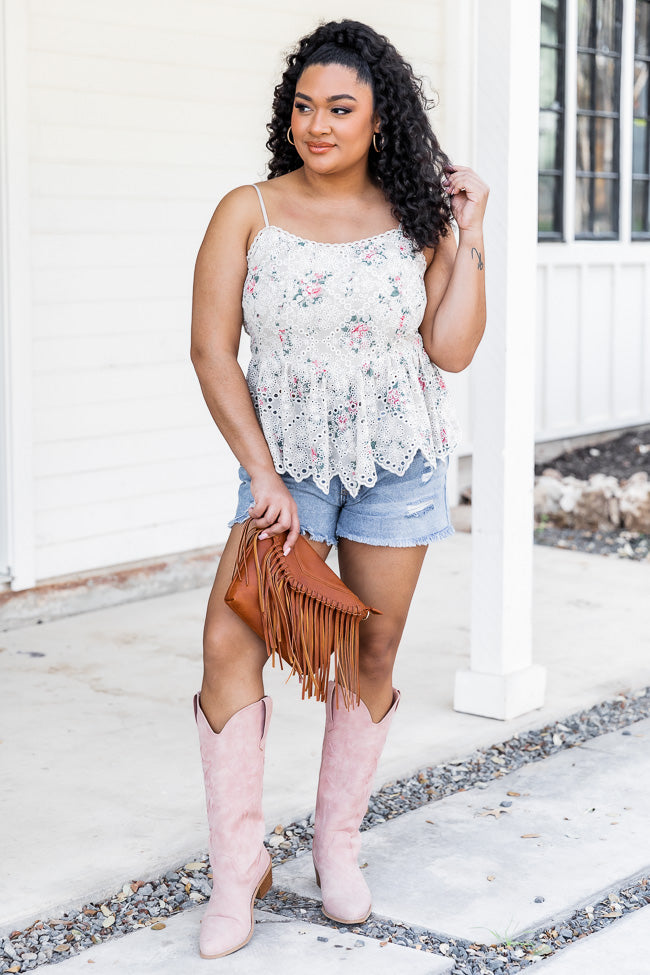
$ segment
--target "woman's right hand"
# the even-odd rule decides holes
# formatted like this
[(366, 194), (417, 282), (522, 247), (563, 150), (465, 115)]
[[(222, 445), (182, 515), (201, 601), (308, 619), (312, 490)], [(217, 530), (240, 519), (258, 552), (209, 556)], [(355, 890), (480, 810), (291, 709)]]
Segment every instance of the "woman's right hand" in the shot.
[(259, 538), (271, 537), (289, 531), (283, 549), (284, 556), (288, 555), (295, 544), (300, 532), (300, 525), (296, 503), (280, 476), (274, 471), (251, 474), (251, 492), (254, 500), (249, 510), (254, 526), (263, 530)]

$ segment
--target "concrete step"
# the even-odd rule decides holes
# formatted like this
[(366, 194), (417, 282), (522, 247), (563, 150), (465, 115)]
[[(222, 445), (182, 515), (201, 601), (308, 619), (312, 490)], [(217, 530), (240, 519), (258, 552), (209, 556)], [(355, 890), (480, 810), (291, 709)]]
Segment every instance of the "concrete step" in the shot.
[[(648, 785), (650, 778), (650, 719), (634, 723), (626, 734), (617, 731), (522, 768), (482, 788), (458, 793), (380, 825), (363, 833), (361, 862), (367, 862), (366, 878), (373, 895), (373, 912), (410, 924), (422, 926), (443, 936), (488, 944), (525, 938), (530, 931), (569, 916), (574, 910), (650, 867)], [(309, 854), (274, 869), (275, 886), (320, 900)]]
[[(411, 975), (449, 975), (453, 968), (453, 962), (445, 958), (390, 943), (383, 945), (376, 940), (310, 923), (301, 923), (256, 910), (256, 924), (252, 939), (243, 949), (213, 963), (229, 975), (246, 975), (264, 971), (289, 975), (307, 972), (311, 975), (329, 975), (338, 964), (345, 962), (345, 972), (351, 975), (391, 975), (406, 971)], [(148, 928), (95, 947), (57, 965), (57, 973), (64, 975), (90, 971), (88, 964), (93, 964), (92, 975), (107, 975), (114, 972), (131, 975), (206, 975), (206, 961), (198, 955), (199, 922), (204, 909), (187, 911), (166, 920), (164, 929), (156, 931)]]
[(650, 973), (650, 961), (648, 957), (648, 946), (650, 942), (650, 907), (644, 907), (617, 920), (606, 928), (565, 948), (543, 963), (543, 971), (549, 975), (641, 975)]

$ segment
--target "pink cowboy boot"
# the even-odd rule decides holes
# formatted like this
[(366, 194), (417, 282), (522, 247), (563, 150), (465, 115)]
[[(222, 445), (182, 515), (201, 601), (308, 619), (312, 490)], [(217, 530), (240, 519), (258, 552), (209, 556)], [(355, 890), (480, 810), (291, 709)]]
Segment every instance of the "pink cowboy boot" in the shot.
[(366, 705), (362, 702), (348, 712), (343, 705), (337, 709), (333, 700), (335, 683), (329, 682), (326, 708), (326, 723), (314, 823), (313, 858), (317, 882), (322, 892), (322, 910), (326, 916), (341, 923), (351, 924), (365, 922), (371, 911), (371, 895), (357, 862), (361, 840), (358, 830), (366, 811), (379, 758), (383, 749), (391, 721), (399, 702), (400, 693), (393, 688), (393, 704), (380, 723), (373, 723)]
[(200, 706), (199, 695), (194, 696), (194, 711), (197, 724), (204, 775), (209, 829), (209, 851), (213, 877), (212, 893), (201, 924), (200, 935), (200, 953), (203, 958), (216, 958), (235, 952), (249, 941), (253, 932), (253, 907), (255, 898), (265, 896), (272, 884), (271, 860), (263, 842), (265, 829), (262, 808), (264, 749), (272, 708), (271, 698), (266, 697), (241, 709), (230, 718), (220, 733), (213, 732)]

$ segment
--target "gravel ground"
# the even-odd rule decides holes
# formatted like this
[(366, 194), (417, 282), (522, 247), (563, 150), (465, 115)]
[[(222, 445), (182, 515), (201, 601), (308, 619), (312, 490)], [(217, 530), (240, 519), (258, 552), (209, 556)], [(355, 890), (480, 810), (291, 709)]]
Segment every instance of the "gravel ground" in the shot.
[(633, 431), (629, 431), (612, 440), (592, 447), (586, 446), (568, 451), (550, 462), (536, 464), (535, 475), (541, 475), (546, 468), (554, 468), (563, 476), (571, 475), (584, 480), (597, 473), (613, 476), (620, 480), (628, 479), (631, 475), (639, 471), (647, 471), (650, 475), (650, 425)]
[(630, 531), (590, 532), (585, 530), (567, 529), (550, 526), (536, 527), (534, 536), (536, 544), (622, 558), (639, 561), (650, 561), (650, 535)]
[[(534, 473), (539, 476), (545, 469), (553, 468), (563, 476), (572, 476), (584, 480), (597, 473), (613, 476), (620, 480), (626, 480), (634, 473), (645, 471), (650, 475), (650, 425), (624, 434), (615, 439), (592, 447), (583, 447), (568, 451), (550, 462), (537, 464)], [(559, 528), (548, 525), (543, 525), (535, 529), (535, 540), (537, 544), (604, 555), (611, 555), (629, 560), (650, 561), (650, 535), (629, 531), (593, 532)]]
[[(624, 735), (633, 723), (650, 716), (650, 687), (636, 692), (621, 694), (558, 722), (521, 733), (487, 748), (476, 749), (465, 759), (425, 768), (413, 776), (391, 782), (372, 795), (362, 829), (369, 829), (379, 823), (462, 790), (480, 788), (522, 766), (621, 727)], [(206, 901), (211, 891), (207, 855), (199, 854), (195, 859), (155, 880), (130, 882), (104, 903), (88, 904), (61, 917), (37, 922), (25, 930), (14, 932), (0, 944), (0, 973), (23, 973), (45, 963), (59, 961), (103, 941), (144, 926), (164, 926), (164, 918)], [(456, 959), (453, 975), (509, 975), (615, 921), (619, 917), (650, 903), (650, 876), (638, 876), (593, 905), (581, 909), (550, 928), (530, 932), (528, 940), (487, 946), (451, 939), (443, 942), (434, 933), (373, 915), (365, 923), (346, 930)], [(310, 851), (313, 831), (311, 818), (278, 827), (265, 839), (275, 864)], [(260, 905), (275, 913), (337, 929), (342, 927), (322, 916), (319, 902), (273, 888)]]

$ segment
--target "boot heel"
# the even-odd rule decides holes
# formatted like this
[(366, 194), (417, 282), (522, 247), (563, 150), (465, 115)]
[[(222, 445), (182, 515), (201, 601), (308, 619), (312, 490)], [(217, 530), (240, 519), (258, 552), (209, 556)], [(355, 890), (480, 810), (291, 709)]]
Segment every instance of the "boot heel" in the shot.
[(321, 886), (320, 877), (317, 869), (315, 867), (315, 876), (317, 885), (320, 889)]
[(270, 864), (268, 869), (258, 888), (256, 895), (256, 898), (261, 899), (268, 893), (272, 885), (272, 868)]

